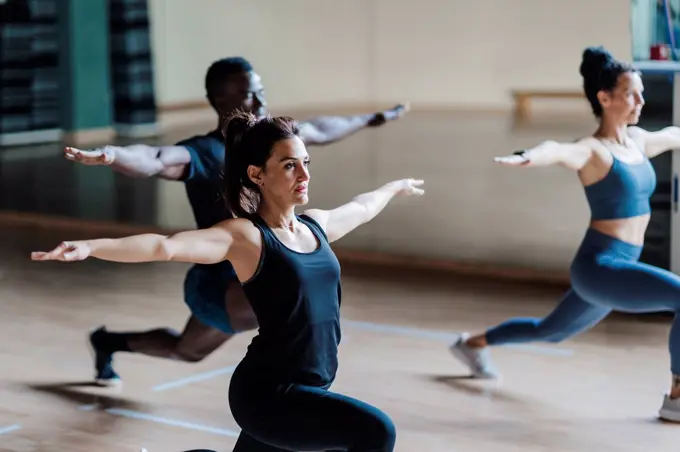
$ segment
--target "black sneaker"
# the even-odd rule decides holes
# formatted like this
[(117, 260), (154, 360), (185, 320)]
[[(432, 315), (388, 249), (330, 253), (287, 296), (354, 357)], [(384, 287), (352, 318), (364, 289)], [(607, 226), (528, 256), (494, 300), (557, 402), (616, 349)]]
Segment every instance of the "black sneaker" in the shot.
[(113, 370), (113, 353), (105, 349), (107, 332), (105, 327), (101, 326), (89, 335), (89, 342), (95, 363), (95, 382), (100, 385), (105, 386), (116, 386), (122, 384), (121, 377)]

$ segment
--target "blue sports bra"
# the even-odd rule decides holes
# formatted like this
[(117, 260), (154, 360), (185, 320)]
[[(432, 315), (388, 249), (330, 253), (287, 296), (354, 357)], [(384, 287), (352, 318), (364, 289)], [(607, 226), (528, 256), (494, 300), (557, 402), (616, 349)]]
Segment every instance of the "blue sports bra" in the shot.
[(629, 164), (618, 159), (613, 155), (613, 163), (607, 175), (601, 180), (585, 187), (585, 194), (591, 210), (591, 220), (623, 219), (651, 213), (650, 198), (655, 190), (657, 181), (655, 171), (649, 159), (645, 156), (643, 163)]

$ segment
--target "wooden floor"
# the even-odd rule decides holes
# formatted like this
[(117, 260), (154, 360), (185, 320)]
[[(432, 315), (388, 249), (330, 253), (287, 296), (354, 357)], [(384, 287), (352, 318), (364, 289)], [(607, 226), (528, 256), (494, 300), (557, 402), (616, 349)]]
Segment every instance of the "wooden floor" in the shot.
[[(668, 383), (667, 318), (615, 316), (585, 334), (565, 344), (539, 344), (494, 349), (494, 359), (504, 374), (502, 382), (466, 380), (466, 371), (450, 355), (446, 347), (456, 331), (481, 329), (512, 315), (543, 315), (561, 295), (558, 289), (429, 274), (416, 274), (345, 266), (344, 293), (344, 340), (341, 346), (340, 371), (334, 390), (366, 400), (390, 414), (398, 427), (398, 451), (413, 452), (485, 451), (524, 452), (678, 451), (680, 426), (661, 423), (655, 417)], [(147, 450), (151, 452), (203, 448), (230, 451), (239, 430), (230, 413), (227, 398), (230, 370), (242, 357), (253, 334), (242, 334), (202, 363), (186, 364), (127, 354), (119, 355), (116, 364), (126, 383), (120, 390), (92, 387), (92, 362), (84, 339), (89, 329), (103, 323), (113, 329), (135, 330), (161, 326), (181, 328), (188, 314), (182, 300), (183, 264), (121, 265), (92, 260), (74, 264), (30, 262), (29, 251), (51, 247), (63, 239), (85, 238), (81, 233), (4, 229), (0, 229), (0, 290), (2, 343), (0, 349), (0, 451), (84, 451), (115, 452)]]

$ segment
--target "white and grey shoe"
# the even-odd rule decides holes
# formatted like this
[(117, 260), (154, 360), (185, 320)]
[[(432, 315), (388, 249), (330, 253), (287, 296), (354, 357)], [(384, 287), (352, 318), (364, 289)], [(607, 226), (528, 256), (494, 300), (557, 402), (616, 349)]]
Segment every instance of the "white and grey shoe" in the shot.
[(479, 348), (467, 346), (466, 342), (470, 335), (469, 333), (463, 333), (449, 348), (453, 355), (466, 366), (470, 369), (473, 378), (492, 379), (500, 377), (492, 363), (488, 347)]
[(669, 394), (665, 394), (662, 406), (659, 411), (659, 417), (664, 420), (674, 422), (680, 422), (680, 398), (671, 399)]

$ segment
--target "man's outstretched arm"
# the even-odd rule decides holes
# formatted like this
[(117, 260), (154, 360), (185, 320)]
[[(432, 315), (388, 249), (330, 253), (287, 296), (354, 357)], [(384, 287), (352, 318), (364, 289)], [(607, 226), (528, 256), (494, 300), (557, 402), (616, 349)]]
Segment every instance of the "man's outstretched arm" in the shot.
[(150, 146), (141, 144), (126, 146), (106, 146), (89, 150), (82, 150), (71, 147), (64, 148), (64, 155), (66, 159), (87, 165), (109, 165), (113, 170), (137, 178), (157, 177), (170, 180), (178, 180), (182, 179), (191, 160), (191, 154), (185, 146)]
[(322, 116), (305, 121), (300, 123), (301, 131), (301, 139), (308, 145), (326, 145), (340, 140), (368, 127), (376, 127), (381, 126), (386, 123), (400, 118), (408, 112), (409, 108), (409, 104), (399, 104), (391, 109), (381, 112), (349, 116)]

